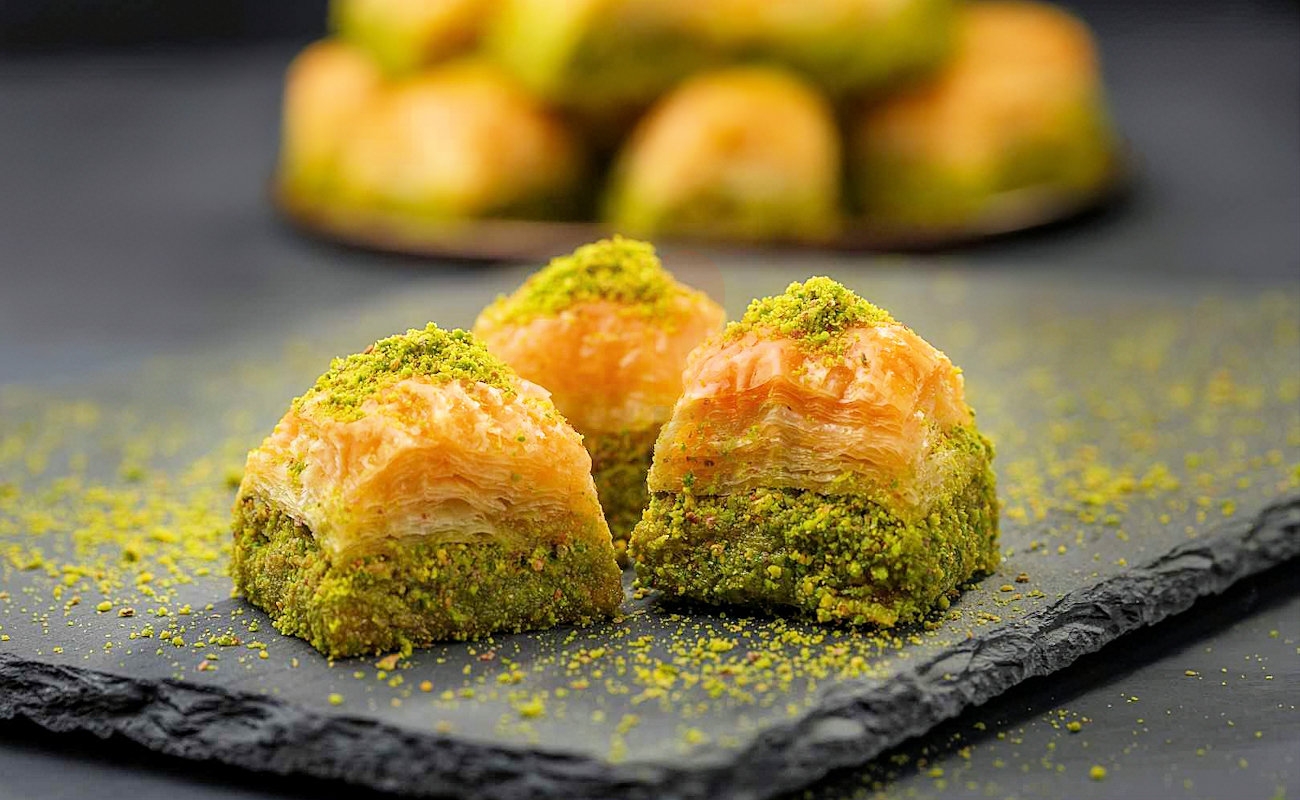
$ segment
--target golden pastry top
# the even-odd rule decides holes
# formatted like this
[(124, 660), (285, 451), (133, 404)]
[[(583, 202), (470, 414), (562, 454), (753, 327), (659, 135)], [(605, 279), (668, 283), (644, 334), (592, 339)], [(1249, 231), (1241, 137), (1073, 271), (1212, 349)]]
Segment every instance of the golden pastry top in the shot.
[(732, 185), (750, 192), (799, 191), (834, 197), (837, 191), (841, 154), (832, 108), (822, 95), (795, 75), (776, 68), (747, 66), (721, 69), (695, 75), (657, 103), (636, 126), (616, 168), (634, 185), (642, 203), (656, 204), (695, 193), (705, 186)]
[(504, 70), (480, 59), (467, 58), (437, 66), (386, 85), (369, 104), (340, 155), (339, 188), (349, 202), (383, 202), (461, 217), (508, 211), (516, 204), (525, 203), (535, 194), (571, 185), (585, 169), (584, 155), (563, 121), (518, 85)]
[(664, 422), (681, 390), (681, 372), (690, 350), (721, 327), (725, 312), (705, 294), (679, 283), (663, 268), (651, 245), (616, 237), (579, 248), (573, 255), (555, 259), (511, 295), (502, 297), (482, 312), (474, 328), (489, 348), (525, 377), (548, 388), (557, 407), (584, 434), (640, 430)]
[(362, 50), (344, 42), (328, 39), (311, 44), (296, 57), (288, 68), (283, 99), (282, 168), (286, 173), (296, 176), (305, 171), (330, 169), (343, 143), (372, 100), (382, 90), (383, 78), (378, 68)]
[(473, 48), (492, 15), (497, 0), (339, 0), (330, 2), (330, 24), (339, 36), (368, 48), (375, 58), (387, 71), (398, 74), (433, 64)]
[(358, 552), (377, 540), (419, 536), (450, 542), (486, 540), (531, 543), (538, 536), (609, 538), (590, 475), (590, 460), (578, 435), (557, 412), (544, 389), (518, 377), (467, 333), (430, 327), (386, 339), (358, 355), (338, 360), (309, 392), (296, 400), (268, 438), (248, 456), (241, 492), (262, 495), (311, 529), (323, 549), (336, 554)]
[(648, 483), (653, 491), (692, 490), (702, 494), (721, 494), (761, 487), (787, 487), (842, 494), (886, 489), (913, 506), (950, 474), (949, 466), (927, 463), (955, 427), (972, 425), (961, 375), (945, 355), (884, 312), (828, 278), (816, 278), (790, 287), (783, 296), (756, 301), (744, 319), (693, 352), (686, 367), (683, 393), (657, 443)]

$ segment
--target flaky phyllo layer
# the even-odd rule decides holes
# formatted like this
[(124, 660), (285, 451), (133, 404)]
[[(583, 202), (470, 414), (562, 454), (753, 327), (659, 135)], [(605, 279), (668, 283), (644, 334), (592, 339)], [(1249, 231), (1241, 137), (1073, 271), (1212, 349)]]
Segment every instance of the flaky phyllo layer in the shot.
[(663, 424), (681, 392), (682, 368), (691, 349), (721, 328), (725, 312), (704, 293), (677, 282), (663, 266), (651, 245), (617, 237), (580, 247), (572, 255), (556, 258), (511, 295), (503, 296), (483, 311), (475, 325), (475, 332), (491, 350), (524, 377), (546, 387), (560, 411), (583, 435), (620, 434)]
[(380, 341), (365, 353), (338, 360), (308, 393), (297, 399), (271, 435), (249, 455), (239, 495), (257, 497), (310, 530), (321, 550), (338, 563), (402, 541), (497, 544), (520, 551), (539, 545), (584, 541), (599, 547), (612, 547), (590, 475), (590, 459), (579, 437), (556, 410), (545, 390), (515, 375), (467, 333), (430, 327)]
[(833, 495), (872, 495), (908, 516), (925, 513), (931, 501), (960, 487), (983, 452), (954, 443), (953, 431), (973, 425), (973, 414), (965, 403), (962, 376), (945, 355), (904, 326), (829, 279), (815, 279), (791, 286), (784, 296), (754, 303), (744, 319), (693, 353), (686, 368), (683, 393), (657, 443), (648, 485), (652, 492), (679, 492), (687, 488), (696, 495), (727, 495), (760, 488), (800, 489)]
[(557, 407), (584, 436), (602, 506), (621, 555), (628, 534), (648, 502), (645, 479), (655, 438), (681, 392), (683, 367), (691, 350), (708, 336), (719, 332), (725, 315), (721, 307), (702, 292), (679, 283), (662, 265), (651, 244), (615, 237), (578, 248), (573, 254), (556, 258), (509, 296), (502, 296), (481, 313), (474, 330), (492, 351), (526, 378), (548, 388)]

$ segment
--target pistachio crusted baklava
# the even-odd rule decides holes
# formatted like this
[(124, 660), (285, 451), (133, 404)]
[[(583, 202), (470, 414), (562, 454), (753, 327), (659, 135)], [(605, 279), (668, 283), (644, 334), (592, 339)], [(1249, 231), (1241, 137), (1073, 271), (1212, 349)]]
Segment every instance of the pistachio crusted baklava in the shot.
[(682, 395), (658, 438), (649, 477), (650, 503), (630, 542), (640, 582), (674, 597), (771, 609), (793, 608), (821, 620), (888, 626), (917, 619), (946, 603), (952, 590), (998, 564), (998, 522), (991, 444), (976, 430), (960, 373), (946, 356), (889, 315), (827, 277), (792, 284), (782, 295), (754, 301), (744, 317), (690, 355)]
[(1095, 45), (1085, 24), (1060, 8), (1028, 0), (989, 0), (961, 5), (958, 16), (956, 53), (937, 74), (886, 98), (866, 103), (849, 125), (849, 163), (861, 212), (880, 223), (940, 226), (966, 223), (1035, 196), (1088, 197), (1112, 182), (1117, 166), (1117, 141), (1106, 106)]
[(656, 437), (680, 393), (682, 370), (690, 350), (721, 327), (725, 314), (720, 306), (703, 293), (677, 282), (663, 266), (651, 245), (617, 237), (581, 247), (571, 255), (555, 258), (510, 296), (503, 296), (483, 311), (473, 329), (489, 349), (526, 378), (548, 389), (557, 407), (585, 437), (598, 493), (621, 558), (629, 534), (647, 503), (646, 477)]
[(295, 198), (329, 196), (336, 187), (339, 160), (365, 111), (382, 91), (383, 79), (381, 72), (360, 49), (341, 41), (323, 40), (312, 44), (295, 57), (287, 72), (284, 91), (280, 162), (277, 179), (281, 191)]
[(697, 25), (703, 29), (703, 39), (730, 58), (748, 62), (783, 64), (805, 75), (836, 97), (871, 95), (938, 67), (949, 54), (953, 37), (953, 19), (960, 4), (955, 0), (713, 0), (694, 4)]
[(698, 73), (667, 94), (639, 121), (614, 163), (603, 205), (608, 223), (633, 235), (725, 238), (738, 241), (823, 241), (837, 232), (840, 224), (841, 143), (832, 105), (801, 76), (775, 67), (745, 66)]
[(339, 208), (386, 210), (405, 218), (444, 223), (486, 216), (506, 218), (551, 218), (570, 214), (587, 166), (582, 148), (564, 121), (526, 92), (505, 71), (480, 60), (467, 59), (439, 65), (402, 80), (385, 84), (355, 123), (338, 155), (333, 198)]
[(363, 353), (336, 360), (307, 393), (296, 399), (269, 437), (249, 455), (234, 509), (232, 579), (249, 601), (267, 612), (280, 632), (301, 637), (331, 657), (407, 649), (437, 641), (583, 621), (614, 614), (622, 600), (620, 572), (590, 474), (590, 459), (580, 440), (541, 388), (521, 378), (468, 333), (430, 326), (379, 341)]

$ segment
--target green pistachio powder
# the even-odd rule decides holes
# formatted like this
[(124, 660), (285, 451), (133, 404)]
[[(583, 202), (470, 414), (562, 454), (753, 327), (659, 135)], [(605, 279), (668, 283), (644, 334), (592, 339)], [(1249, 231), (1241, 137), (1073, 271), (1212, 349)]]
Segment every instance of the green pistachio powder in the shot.
[(621, 580), (610, 551), (568, 534), (597, 526), (597, 519), (574, 516), (527, 533), (538, 544), (530, 550), (508, 548), (498, 543), (452, 543), (415, 540), (384, 542), (371, 552), (342, 559), (320, 548), (310, 530), (262, 498), (244, 495), (236, 502), (231, 577), (250, 602), (266, 610), (280, 632), (301, 637), (331, 657), (398, 651), (408, 655), (414, 646), (425, 646), (439, 640), (476, 638), (498, 631), (517, 631), (549, 627), (566, 622), (583, 623), (613, 614), (622, 602)]
[(631, 549), (640, 582), (674, 597), (716, 604), (735, 604), (771, 610), (794, 609), (820, 621), (888, 626), (923, 619), (934, 607), (946, 608), (953, 591), (977, 574), (994, 570), (999, 562), (997, 539), (998, 510), (989, 442), (971, 429), (957, 429), (954, 447), (970, 448), (983, 456), (962, 487), (939, 499), (919, 519), (893, 509), (883, 497), (872, 493), (835, 495), (795, 489), (761, 488), (740, 494), (697, 495), (691, 490), (656, 493), (632, 536)]
[[(974, 465), (943, 497), (935, 498), (921, 517), (909, 510), (893, 508), (880, 486), (846, 475), (835, 494), (776, 488), (733, 494), (711, 494), (687, 473), (681, 492), (657, 492), (632, 535), (631, 548), (640, 583), (675, 597), (711, 603), (794, 609), (820, 620), (889, 626), (922, 618), (937, 605), (946, 608), (949, 594), (978, 574), (997, 568), (998, 513), (990, 443), (971, 427), (957, 426), (940, 434), (938, 448), (965, 454), (958, 462)], [(740, 322), (729, 325), (723, 337), (734, 342), (753, 332), (789, 338), (830, 361), (842, 359), (849, 330), (894, 322), (890, 315), (829, 278), (817, 277), (790, 285), (784, 294), (754, 301)]]
[(499, 297), (484, 313), (495, 324), (522, 324), (539, 317), (553, 316), (577, 304), (605, 300), (626, 306), (628, 312), (650, 317), (665, 311), (680, 289), (670, 273), (666, 271), (651, 244), (616, 236), (577, 248), (573, 254), (556, 258), (532, 276), (512, 295)]
[(813, 277), (802, 283), (792, 282), (783, 294), (752, 301), (741, 321), (727, 326), (724, 338), (734, 341), (753, 331), (763, 331), (782, 337), (795, 339), (807, 349), (833, 348), (851, 328), (885, 325), (895, 322), (888, 313), (868, 302), (834, 280), (824, 277)]
[(329, 370), (320, 377), (308, 392), (294, 401), (293, 409), (301, 411), (309, 401), (319, 400), (317, 407), (339, 420), (355, 420), (362, 416), (361, 405), (364, 400), (401, 381), (417, 376), (439, 383), (455, 380), (483, 383), (509, 392), (514, 392), (517, 376), (505, 363), (488, 352), (487, 348), (470, 333), (459, 329), (447, 331), (430, 322), (423, 330), (411, 329), (405, 334), (382, 339), (363, 352), (334, 360)]
[(620, 564), (626, 566), (628, 562), (627, 554), (628, 540), (650, 498), (646, 483), (659, 428), (655, 426), (644, 430), (590, 434), (584, 441), (592, 459), (592, 471), (603, 510), (612, 535)]

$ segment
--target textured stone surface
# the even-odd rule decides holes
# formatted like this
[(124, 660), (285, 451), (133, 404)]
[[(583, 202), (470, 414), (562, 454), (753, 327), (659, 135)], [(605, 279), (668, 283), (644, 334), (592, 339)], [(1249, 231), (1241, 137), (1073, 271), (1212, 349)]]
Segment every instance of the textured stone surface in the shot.
[[(277, 636), (263, 615), (234, 597), (220, 571), (176, 582), (165, 603), (132, 595), (131, 574), (110, 548), (101, 581), (126, 570), (118, 588), (83, 579), (61, 592), (65, 570), (91, 558), (72, 544), (84, 490), (61, 494), (49, 509), (69, 517), (41, 534), (41, 487), (58, 484), (58, 466), (36, 475), (11, 452), (0, 478), (22, 488), (0, 529), (1, 602), (0, 715), (30, 718), (51, 728), (115, 732), (165, 752), (280, 772), (303, 773), (414, 793), (509, 798), (536, 796), (763, 797), (807, 785), (833, 769), (856, 764), (1034, 675), (1048, 674), (1120, 635), (1189, 607), (1194, 599), (1300, 554), (1300, 410), (1295, 403), (1297, 310), (1289, 290), (1227, 292), (1194, 284), (1174, 293), (1156, 280), (1102, 289), (1068, 277), (989, 271), (973, 281), (940, 271), (878, 271), (866, 276), (829, 265), (757, 264), (721, 274), (730, 299), (779, 289), (795, 270), (837, 273), (922, 331), (965, 367), (971, 398), (997, 448), (1005, 563), (929, 624), (891, 636), (660, 603), (655, 595), (628, 600), (625, 617), (613, 623), (431, 648), (383, 670), (370, 659), (329, 663), (299, 640)], [(320, 317), (271, 343), (225, 346), (73, 386), (9, 387), (0, 402), (17, 442), (33, 445), (67, 402), (93, 402), (100, 411), (98, 426), (66, 432), (67, 445), (92, 454), (87, 482), (134, 488), (115, 474), (121, 449), (141, 440), (175, 441), (144, 472), (149, 491), (206, 492), (199, 501), (220, 524), (232, 494), (210, 462), (252, 445), (332, 352), (344, 351), (423, 315), (441, 319), (487, 299), (511, 274), (491, 271), (464, 298), (447, 297), (436, 284), (363, 306), (346, 324)], [(146, 625), (183, 627), (184, 647), (131, 635)], [(130, 619), (95, 610), (100, 596), (137, 611)], [(229, 631), (237, 642), (262, 641), (268, 657), (217, 640)], [(44, 568), (26, 569), (22, 553), (40, 545)]]
[(576, 798), (601, 797), (761, 798), (810, 784), (833, 769), (858, 764), (1031, 676), (1049, 674), (1122, 634), (1187, 609), (1199, 596), (1223, 591), (1235, 581), (1300, 555), (1300, 496), (1224, 528), (1212, 537), (1184, 545), (1148, 564), (1075, 591), (1016, 624), (994, 628), (876, 684), (846, 683), (829, 688), (798, 722), (771, 727), (740, 752), (720, 763), (619, 765), (527, 747), (473, 743), (365, 719), (323, 713), (261, 695), (170, 680), (146, 680), (0, 654), (0, 718), (25, 717), (54, 730), (85, 729), (104, 736), (117, 733), (166, 753), (200, 759), (214, 759), (252, 769), (303, 773), (419, 795), (512, 798), (548, 795)]

